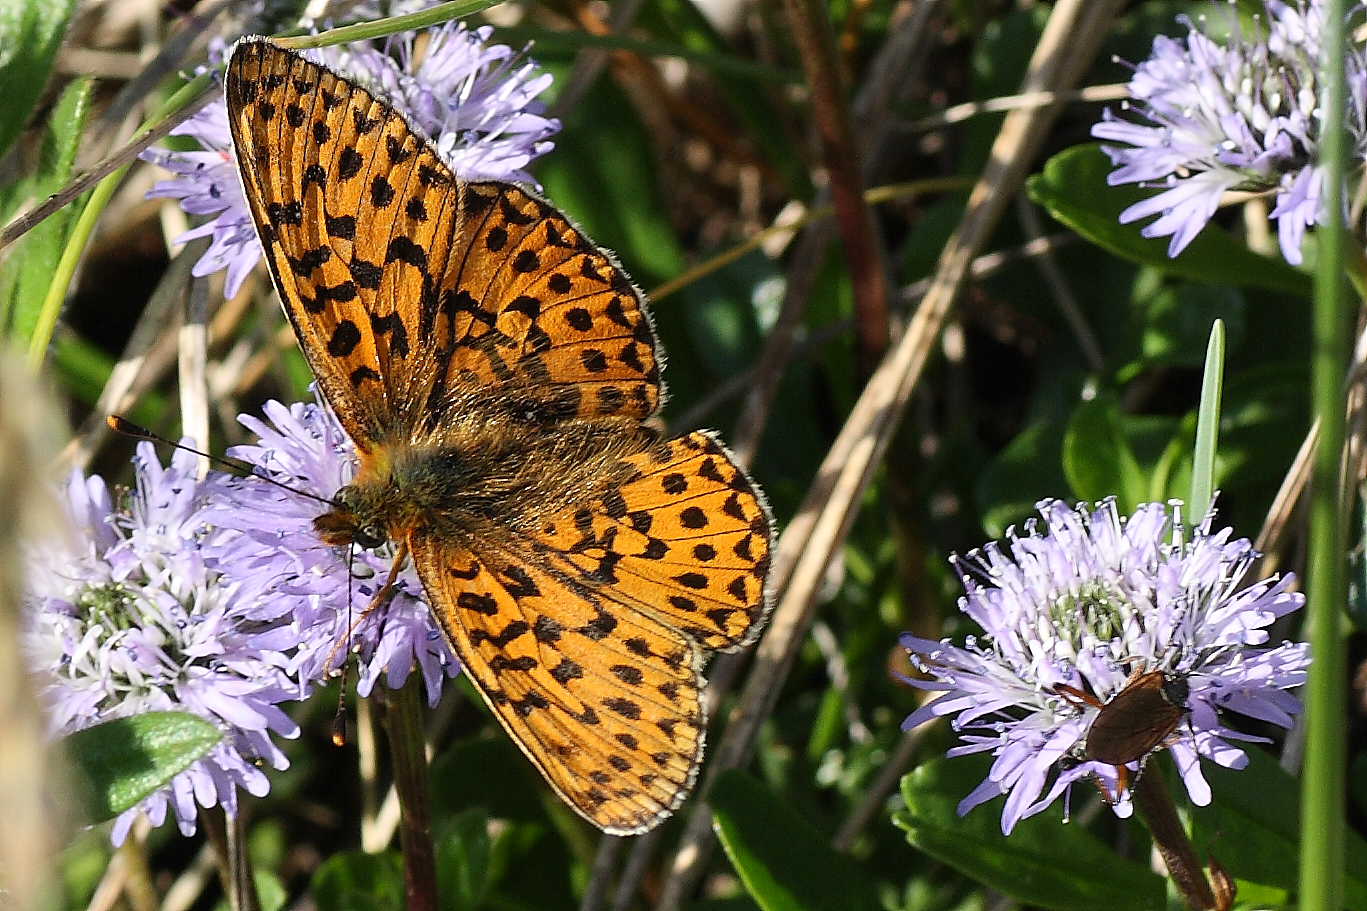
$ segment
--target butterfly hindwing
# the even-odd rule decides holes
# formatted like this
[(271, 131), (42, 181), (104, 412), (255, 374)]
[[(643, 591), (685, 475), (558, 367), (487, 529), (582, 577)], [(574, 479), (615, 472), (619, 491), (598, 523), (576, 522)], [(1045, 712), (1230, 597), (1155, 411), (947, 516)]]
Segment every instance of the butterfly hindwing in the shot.
[(698, 432), (664, 442), (628, 460), (632, 470), (626, 482), (595, 501), (551, 518), (534, 537), (546, 559), (567, 566), (606, 589), (603, 595), (664, 620), (708, 650), (730, 650), (747, 644), (762, 626), (769, 604), (765, 587), (771, 544), (771, 524), (766, 504), (724, 447), (709, 434)]
[(477, 554), (419, 530), (410, 537), (411, 552), (431, 605), (465, 670), (500, 721), (563, 798), (588, 819), (611, 834), (635, 834), (651, 828), (687, 796), (701, 759), (703, 729), (698, 650), (684, 635), (655, 619), (619, 610), (572, 579), (503, 555)]

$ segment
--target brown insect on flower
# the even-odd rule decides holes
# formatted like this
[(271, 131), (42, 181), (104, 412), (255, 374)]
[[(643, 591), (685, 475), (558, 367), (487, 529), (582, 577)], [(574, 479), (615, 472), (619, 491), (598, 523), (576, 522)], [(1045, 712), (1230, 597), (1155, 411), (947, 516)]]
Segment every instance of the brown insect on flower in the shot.
[(1089, 727), (1080, 759), (1114, 765), (1118, 772), (1117, 792), (1104, 795), (1113, 804), (1129, 785), (1128, 763), (1142, 762), (1171, 736), (1188, 712), (1187, 703), (1189, 688), (1185, 677), (1156, 670), (1134, 672), (1122, 689), (1106, 703), (1092, 694), (1068, 685), (1055, 685), (1054, 690), (1069, 700), (1098, 708), (1099, 712)]

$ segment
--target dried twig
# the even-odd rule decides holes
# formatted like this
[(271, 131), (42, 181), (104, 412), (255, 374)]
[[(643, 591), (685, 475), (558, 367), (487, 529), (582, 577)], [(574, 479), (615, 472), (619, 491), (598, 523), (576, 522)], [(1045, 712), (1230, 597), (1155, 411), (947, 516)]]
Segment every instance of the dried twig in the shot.
[(107, 414), (121, 412), (131, 407), (138, 398), (174, 360), (176, 351), (175, 336), (169, 324), (178, 300), (191, 280), (191, 270), (194, 262), (207, 246), (207, 240), (197, 240), (181, 251), (163, 274), (142, 312), (117, 363), (111, 372), (91, 413), (65, 448), (60, 459), (65, 463), (82, 470), (86, 467), (110, 432), (105, 420)]
[[(182, 433), (193, 440), (195, 445), (206, 448), (209, 444), (209, 413), (206, 369), (207, 357), (207, 319), (209, 284), (208, 278), (195, 278), (191, 283), (189, 292), (186, 296), (182, 322), (178, 334), (178, 378)], [(198, 475), (202, 478), (208, 474), (209, 462), (206, 457), (198, 457)]]
[(846, 852), (852, 848), (855, 841), (871, 822), (882, 813), (889, 797), (896, 789), (903, 775), (910, 766), (922, 741), (929, 732), (934, 729), (932, 725), (922, 725), (903, 733), (894, 751), (883, 764), (874, 780), (864, 791), (858, 803), (837, 831), (831, 843), (836, 851)]
[[(1052, 291), (1054, 300), (1073, 333), (1080, 349), (1092, 370), (1098, 373), (1104, 369), (1105, 363), (1100, 344), (1081, 311), (1080, 306), (1062, 270), (1050, 252), (1045, 252), (1034, 260), (1046, 284)], [(1034, 204), (1024, 196), (1017, 196), (1017, 204), (1019, 219), (1027, 237), (1033, 240), (1042, 236), (1043, 227)]]
[(580, 911), (595, 911), (603, 906), (607, 896), (618, 858), (621, 854), (624, 842), (621, 836), (604, 835), (599, 841), (586, 888), (580, 904)]
[(1034, 107), (1041, 107), (1072, 102), (1095, 102), (1121, 100), (1130, 96), (1127, 84), (1104, 84), (1067, 91), (1045, 91), (1031, 92), (988, 99), (980, 102), (969, 102), (952, 106), (902, 127), (908, 131), (923, 132), (962, 122), (983, 114), (1004, 112)]

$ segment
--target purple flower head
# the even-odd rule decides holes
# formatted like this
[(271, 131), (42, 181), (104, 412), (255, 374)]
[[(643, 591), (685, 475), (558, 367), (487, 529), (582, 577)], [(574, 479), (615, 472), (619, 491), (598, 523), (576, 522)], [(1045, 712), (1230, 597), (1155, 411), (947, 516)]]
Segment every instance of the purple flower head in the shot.
[(544, 116), (544, 106), (536, 100), (552, 83), (553, 77), (524, 55), (506, 46), (488, 43), (494, 32), (488, 25), (471, 31), (463, 22), (450, 22), (432, 31), (421, 53), (417, 52), (413, 33), (395, 37), (382, 49), (366, 44), (340, 48), (332, 62), (390, 98), (420, 131), (433, 138), (438, 153), (461, 178), (535, 182), (525, 169), (533, 159), (553, 149), (550, 139), (560, 128), (559, 121)]
[[(1078, 781), (1094, 775), (1117, 800), (1113, 810), (1123, 818), (1133, 811), (1117, 767), (1085, 758), (1087, 734), (1100, 709), (1059, 692), (1060, 685), (1093, 694), (1104, 705), (1120, 692), (1136, 671), (1159, 671), (1187, 682), (1186, 716), (1161, 746), (1170, 750), (1193, 804), (1205, 806), (1212, 797), (1197, 760), (1202, 756), (1228, 768), (1243, 768), (1248, 758), (1232, 741), (1265, 741), (1223, 725), (1219, 709), (1289, 728), (1301, 702), (1287, 691), (1304, 683), (1309, 665), (1308, 645), (1293, 642), (1267, 648), (1267, 627), (1278, 617), (1302, 607), (1304, 596), (1290, 590), (1292, 575), (1242, 585), (1256, 553), (1247, 539), (1231, 540), (1231, 529), (1211, 533), (1209, 516), (1199, 527), (1185, 527), (1176, 506), (1145, 504), (1124, 520), (1111, 501), (1073, 508), (1053, 499), (1037, 505), (1046, 527), (1031, 519), (1022, 536), (1010, 531), (1004, 547), (994, 542), (954, 562), (966, 590), (959, 607), (987, 633), (960, 646), (904, 635), (900, 640), (925, 678), (907, 681), (920, 688), (944, 693), (905, 719), (904, 729), (947, 715), (963, 741), (949, 756), (990, 751), (995, 759), (987, 779), (959, 804), (959, 813), (1003, 794), (1002, 831), (1007, 834), (1022, 819), (1043, 811)], [(1143, 758), (1128, 764), (1130, 780), (1142, 767)]]
[(220, 101), (212, 101), (171, 131), (172, 135), (190, 136), (199, 143), (203, 151), (181, 152), (152, 147), (141, 154), (142, 158), (176, 173), (176, 178), (158, 182), (147, 194), (149, 198), (166, 197), (178, 199), (181, 207), (188, 215), (209, 216), (200, 224), (175, 238), (177, 245), (202, 237), (210, 237), (210, 246), (192, 268), (192, 274), (200, 278), (226, 269), (224, 297), (234, 297), (261, 256), (261, 248), (243, 192), (232, 153), (226, 106)]
[[(553, 81), (532, 60), (508, 47), (490, 43), (492, 28), (467, 29), (463, 23), (449, 22), (428, 32), (426, 47), (418, 54), (411, 34), (381, 48), (368, 43), (313, 52), (309, 55), (384, 96), (421, 132), (429, 136), (438, 153), (460, 178), (534, 182), (527, 169), (532, 160), (554, 148), (550, 138), (560, 129), (559, 121), (543, 116), (544, 107), (536, 99)], [(150, 148), (140, 156), (177, 174), (174, 178), (157, 183), (147, 196), (176, 198), (187, 214), (212, 217), (175, 239), (180, 244), (198, 237), (211, 237), (211, 245), (192, 270), (197, 277), (226, 269), (225, 296), (233, 297), (263, 254), (237, 174), (224, 100), (216, 98), (172, 132), (194, 138), (203, 151), (187, 152)], [(215, 65), (227, 55), (220, 45), (209, 54)]]
[(114, 822), (113, 840), (120, 844), (140, 812), (158, 826), (172, 810), (183, 833), (193, 834), (199, 807), (221, 806), (231, 815), (236, 812), (238, 788), (261, 797), (270, 785), (259, 763), (283, 770), (289, 764), (270, 736), (296, 737), (299, 729), (277, 704), (297, 697), (283, 670), (283, 642), (274, 629), (249, 617), (253, 593), (221, 577), (212, 567), (215, 535), (200, 518), (205, 486), (195, 479), (196, 457), (178, 451), (168, 467), (161, 467), (150, 444), (143, 443), (136, 456), (136, 486), (125, 503), (115, 503), (102, 479), (73, 475), (65, 499), (72, 528), (70, 535), (34, 551), (24, 647), (34, 670), (41, 676), (53, 734), (66, 734), (101, 722), (154, 710), (183, 710), (215, 722), (225, 738), (206, 756)]
[[(458, 674), (460, 665), (447, 646), (424, 599), (422, 586), (411, 566), (400, 572), (397, 595), (382, 609), (362, 614), (388, 575), (393, 555), (391, 544), (377, 551), (331, 547), (320, 541), (312, 521), (329, 507), (254, 477), (233, 478), (218, 478), (211, 504), (205, 509), (205, 519), (230, 532), (217, 552), (223, 575), (259, 592), (255, 616), (263, 622), (285, 622), (294, 647), (286, 668), (302, 695), (331, 674), (347, 656), (345, 645), (355, 651), (359, 665), (358, 693), (367, 696), (381, 676), (389, 688), (401, 687), (415, 666), (421, 671), (431, 705), (439, 700), (445, 678)], [(268, 402), (264, 420), (244, 415), (239, 420), (259, 437), (256, 444), (232, 448), (231, 455), (254, 464), (257, 472), (315, 496), (330, 498), (353, 477), (357, 464), (354, 448), (332, 413), (320, 404)]]
[[(1317, 80), (1325, 15), (1323, 0), (1264, 0), (1266, 15), (1253, 36), (1240, 33), (1235, 8), (1230, 5), (1231, 36), (1223, 44), (1213, 40), (1188, 18), (1179, 19), (1189, 29), (1186, 39), (1155, 38), (1151, 56), (1135, 68), (1130, 84), (1131, 97), (1118, 114), (1108, 109), (1091, 134), (1120, 145), (1103, 147), (1116, 167), (1107, 180), (1112, 185), (1136, 183), (1163, 191), (1128, 208), (1119, 216), (1122, 224), (1158, 216), (1140, 231), (1146, 237), (1170, 236), (1169, 256), (1177, 256), (1208, 223), (1226, 190), (1272, 193), (1280, 247), (1287, 262), (1298, 266), (1305, 229), (1323, 220), (1322, 180), (1317, 163), (1321, 130)], [(1347, 55), (1347, 76), (1350, 96), (1347, 126), (1352, 155), (1359, 164), (1367, 155), (1367, 52), (1353, 42)]]

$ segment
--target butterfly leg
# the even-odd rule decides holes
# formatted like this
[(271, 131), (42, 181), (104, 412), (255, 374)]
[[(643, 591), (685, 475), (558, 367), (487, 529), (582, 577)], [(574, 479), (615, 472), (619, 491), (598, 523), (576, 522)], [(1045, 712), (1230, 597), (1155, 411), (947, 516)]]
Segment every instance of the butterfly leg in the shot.
[(407, 559), (409, 552), (409, 545), (406, 538), (398, 543), (387, 579), (370, 603), (363, 611), (357, 622), (373, 611), (386, 605), (396, 594), (397, 577)]
[[(324, 663), (325, 668), (330, 667), (339, 650), (350, 641), (359, 624), (371, 613), (387, 604), (395, 594), (397, 577), (408, 555), (408, 543), (405, 538), (397, 547), (387, 580), (357, 619), (349, 625), (347, 632), (334, 646)], [(345, 700), (346, 686), (346, 665), (343, 661), (343, 671), (337, 711), (334, 718), (332, 737), (334, 745), (340, 748), (347, 743), (346, 722), (346, 704)]]
[(399, 542), (386, 580), (367, 606), (349, 626), (345, 635), (337, 642), (329, 653), (323, 665), (324, 668), (330, 668), (339, 651), (350, 642), (357, 628), (372, 613), (388, 604), (397, 592), (397, 577), (407, 559), (409, 552), (409, 546), (406, 539)]

